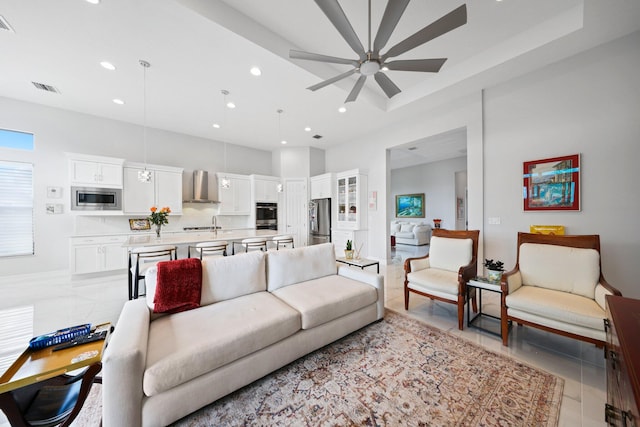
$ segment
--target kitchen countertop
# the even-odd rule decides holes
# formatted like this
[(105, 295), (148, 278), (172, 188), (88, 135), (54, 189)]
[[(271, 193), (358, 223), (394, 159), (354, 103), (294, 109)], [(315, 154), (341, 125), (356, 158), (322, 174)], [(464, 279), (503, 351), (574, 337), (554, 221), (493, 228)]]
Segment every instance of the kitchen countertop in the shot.
[(245, 229), (243, 230), (218, 230), (217, 232), (209, 231), (204, 231), (198, 232), (190, 231), (166, 233), (162, 233), (160, 238), (157, 238), (155, 234), (131, 235), (123, 244), (124, 247), (137, 247), (161, 245), (185, 245), (211, 241), (238, 241), (246, 238), (259, 237), (269, 238), (284, 234), (274, 230), (265, 230)]

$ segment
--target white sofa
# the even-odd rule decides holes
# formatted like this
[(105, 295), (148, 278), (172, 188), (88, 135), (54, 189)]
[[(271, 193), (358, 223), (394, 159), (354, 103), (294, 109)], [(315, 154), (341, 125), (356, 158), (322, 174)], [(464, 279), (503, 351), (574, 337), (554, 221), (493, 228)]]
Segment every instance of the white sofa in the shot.
[(398, 220), (392, 220), (390, 226), (390, 235), (395, 237), (396, 244), (419, 245), (425, 245), (429, 244), (431, 237), (431, 227), (429, 224), (422, 222), (413, 222)]
[(518, 235), (518, 253), (516, 267), (511, 271), (503, 274), (501, 281), (502, 293), (501, 316), (503, 345), (508, 346), (509, 322), (530, 326), (602, 346), (606, 341), (604, 322), (605, 316), (605, 295), (621, 295), (619, 291), (607, 283), (601, 272), (599, 235), (562, 236), (520, 233)]
[[(174, 314), (162, 315), (153, 313), (145, 299), (132, 300), (125, 304), (103, 359), (103, 423), (105, 427), (146, 426), (161, 426), (169, 424), (295, 360), (383, 317), (384, 311), (383, 276), (342, 265), (336, 265), (333, 245), (329, 243), (300, 248), (205, 259), (202, 263), (202, 292), (199, 308)], [(154, 293), (156, 272), (154, 267), (146, 276), (148, 295)]]

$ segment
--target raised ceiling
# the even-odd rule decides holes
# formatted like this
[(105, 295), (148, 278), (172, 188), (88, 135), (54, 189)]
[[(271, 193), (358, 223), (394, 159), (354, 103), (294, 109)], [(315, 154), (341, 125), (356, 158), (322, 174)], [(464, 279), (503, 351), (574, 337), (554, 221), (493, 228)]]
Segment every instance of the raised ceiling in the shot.
[[(143, 58), (152, 64), (147, 73), (147, 126), (268, 150), (280, 148), (280, 135), (292, 146), (328, 147), (353, 141), (455, 97), (475, 91), (640, 29), (640, 1), (567, 0), (486, 0), (467, 2), (469, 23), (396, 59), (449, 57), (439, 74), (388, 71), (389, 75), (403, 92), (389, 101), (371, 78), (356, 102), (347, 104), (347, 112), (341, 115), (337, 110), (353, 86), (356, 76), (312, 93), (304, 88), (347, 70), (348, 66), (331, 65), (288, 59), (289, 48), (350, 58), (353, 52), (312, 0), (104, 0), (96, 6), (82, 0), (4, 0), (0, 5), (0, 14), (15, 32), (0, 30), (1, 69), (0, 96), (138, 124), (143, 124), (143, 73), (138, 61)], [(463, 3), (450, 0), (412, 1), (388, 43), (389, 47)], [(367, 46), (367, 0), (343, 0), (341, 4), (363, 44)], [(387, 2), (372, 0), (373, 34)], [(35, 88), (32, 81), (54, 86), (60, 93), (49, 93)], [(238, 106), (233, 110), (224, 109), (222, 88), (231, 93), (226, 97)], [(112, 62), (118, 70), (109, 72), (98, 65), (103, 59)], [(253, 77), (248, 71), (253, 65), (262, 68), (262, 77)], [(124, 100), (124, 105), (113, 104), (114, 97)], [(284, 109), (279, 126), (277, 109)], [(220, 130), (212, 127), (214, 122), (222, 123)]]

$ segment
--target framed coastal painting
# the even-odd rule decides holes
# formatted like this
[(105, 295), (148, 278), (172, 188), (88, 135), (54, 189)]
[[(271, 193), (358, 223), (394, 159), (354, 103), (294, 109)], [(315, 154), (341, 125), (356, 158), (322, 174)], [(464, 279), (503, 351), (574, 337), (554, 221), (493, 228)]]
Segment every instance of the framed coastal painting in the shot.
[(419, 194), (396, 195), (396, 217), (401, 218), (425, 218), (424, 201), (424, 192)]
[(525, 211), (580, 211), (580, 154), (523, 162), (523, 205)]

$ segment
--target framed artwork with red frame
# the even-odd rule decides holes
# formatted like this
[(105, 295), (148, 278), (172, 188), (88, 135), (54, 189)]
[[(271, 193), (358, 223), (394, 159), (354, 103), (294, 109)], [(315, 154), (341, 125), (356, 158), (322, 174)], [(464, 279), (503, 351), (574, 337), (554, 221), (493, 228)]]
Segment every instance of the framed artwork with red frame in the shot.
[(580, 154), (523, 162), (523, 195), (524, 211), (580, 211)]

